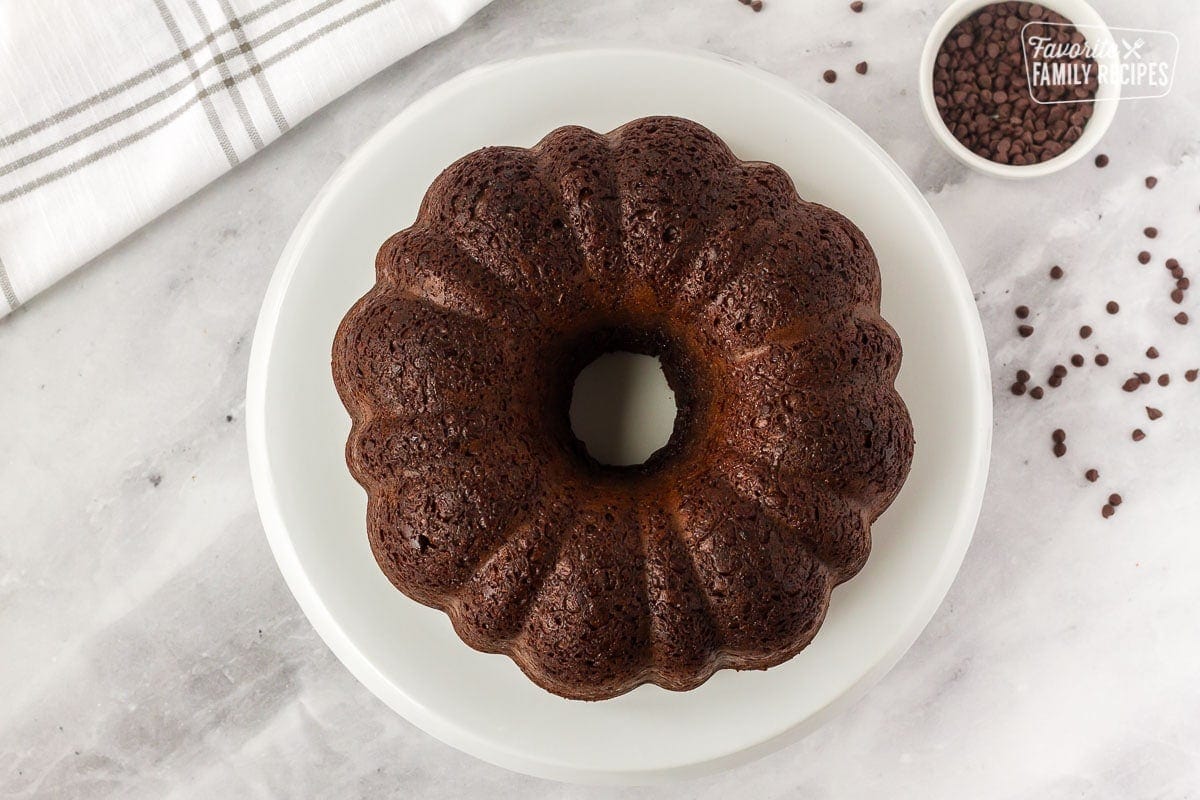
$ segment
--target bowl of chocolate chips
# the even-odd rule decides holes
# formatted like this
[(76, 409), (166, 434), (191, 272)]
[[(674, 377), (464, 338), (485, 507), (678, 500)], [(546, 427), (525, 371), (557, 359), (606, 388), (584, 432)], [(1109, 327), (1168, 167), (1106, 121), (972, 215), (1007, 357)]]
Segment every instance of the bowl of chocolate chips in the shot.
[(981, 172), (1004, 178), (1033, 178), (1053, 173), (1079, 160), (1101, 140), (1115, 114), (1120, 94), (1120, 54), (1111, 33), (1097, 12), (1083, 0), (1044, 0), (1040, 3), (985, 0), (955, 0), (936, 22), (925, 45), (920, 65), (920, 97), (925, 118), (935, 136), (956, 159)]

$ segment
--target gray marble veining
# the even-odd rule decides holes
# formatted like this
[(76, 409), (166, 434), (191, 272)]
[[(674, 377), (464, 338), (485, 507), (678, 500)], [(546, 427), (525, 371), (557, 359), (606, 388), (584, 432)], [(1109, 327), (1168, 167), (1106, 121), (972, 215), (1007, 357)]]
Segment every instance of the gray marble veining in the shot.
[[(730, 0), (497, 1), (458, 32), (403, 61), (317, 115), (246, 164), (0, 323), (0, 653), (0, 797), (43, 797), (637, 797), (1188, 798), (1200, 793), (1200, 579), (1200, 384), (1182, 381), (1183, 369), (1200, 366), (1200, 305), (1191, 294), (1182, 307), (1196, 323), (1175, 325), (1164, 258), (1200, 265), (1200, 92), (1195, 81), (1200, 18), (1190, 1), (1095, 0), (1109, 24), (1174, 30), (1182, 41), (1178, 84), (1168, 98), (1124, 104), (1101, 148), (1113, 161), (1101, 171), (1087, 160), (1050, 179), (1009, 185), (969, 172), (940, 150), (924, 126), (915, 95), (916, 60), (942, 1), (870, 0), (860, 16), (840, 0), (771, 0), (760, 15)], [(414, 98), (468, 66), (552, 45), (595, 38), (702, 47), (756, 64), (822, 97), (876, 137), (924, 191), (959, 250), (984, 319), (995, 376), (996, 436), (989, 489), (975, 540), (946, 603), (908, 655), (864, 700), (803, 742), (732, 772), (671, 787), (618, 791), (556, 784), (504, 772), (443, 746), (393, 714), (345, 672), (307, 624), (275, 569), (257, 518), (246, 464), (242, 403), (250, 337), (274, 261), (308, 201), (349, 152)], [(1040, 403), (1007, 393), (1015, 369), (1027, 367), (1040, 383), (1055, 363), (1101, 350), (1112, 356), (1110, 367), (1077, 369)], [(1128, 371), (1170, 372), (1172, 384), (1128, 395), (1117, 388)], [(1012, 308), (1020, 302), (1033, 307), (1034, 337), (1018, 339)], [(1098, 511), (1111, 490), (1126, 498), (1114, 519), (1102, 520)], [(1069, 429), (1067, 457), (1050, 455), (1050, 430)], [(1166, 413), (1151, 424), (1141, 408), (1151, 403)], [(1055, 262), (1067, 271), (1059, 283), (1045, 277)], [(1085, 322), (1097, 330), (1085, 343), (1074, 332)], [(1094, 486), (1081, 477), (1093, 465), (1103, 474)], [(1144, 246), (1155, 258), (1144, 268), (1134, 258)], [(819, 80), (826, 67), (839, 71), (837, 84)], [(1141, 444), (1128, 437), (1135, 426), (1151, 433)], [(1119, 316), (1103, 312), (1109, 298), (1122, 303)], [(1153, 242), (1140, 235), (1147, 224), (1162, 230)], [(1156, 362), (1141, 355), (1150, 344), (1163, 353)]]

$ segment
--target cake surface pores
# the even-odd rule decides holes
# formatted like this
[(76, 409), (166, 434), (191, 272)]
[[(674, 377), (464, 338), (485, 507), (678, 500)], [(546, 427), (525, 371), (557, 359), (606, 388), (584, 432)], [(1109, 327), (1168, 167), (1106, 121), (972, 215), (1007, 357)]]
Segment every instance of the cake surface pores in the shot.
[[(799, 198), (788, 175), (771, 163), (739, 161), (714, 133), (686, 119), (660, 117), (635, 120), (606, 135), (575, 126), (556, 129), (533, 148), (491, 147), (469, 154), (446, 169), (429, 188), (413, 226), (392, 236), (377, 253), (377, 283), (346, 315), (336, 335), (332, 357), (335, 384), (354, 422), (346, 453), (350, 472), (367, 491), (369, 543), (384, 574), (407, 596), (447, 613), (462, 640), (480, 651), (508, 654), (537, 685), (570, 699), (607, 699), (649, 681), (671, 690), (693, 689), (721, 668), (763, 669), (785, 662), (809, 644), (824, 619), (833, 587), (854, 575), (868, 558), (871, 524), (899, 493), (913, 459), (913, 434), (908, 412), (893, 386), (902, 358), (899, 338), (879, 314), (880, 280), (876, 258), (863, 234), (841, 214)], [(595, 462), (571, 430), (568, 413), (575, 376), (595, 357), (617, 349), (658, 356), (679, 407), (671, 439), (644, 464), (619, 468)]]

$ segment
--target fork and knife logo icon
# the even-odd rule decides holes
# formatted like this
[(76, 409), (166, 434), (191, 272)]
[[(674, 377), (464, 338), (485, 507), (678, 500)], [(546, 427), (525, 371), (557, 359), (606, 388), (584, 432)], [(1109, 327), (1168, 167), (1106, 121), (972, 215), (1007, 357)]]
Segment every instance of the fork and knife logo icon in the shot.
[(1142, 57), (1140, 50), (1145, 44), (1145, 40), (1139, 36), (1132, 44), (1124, 38), (1120, 39), (1124, 50), (1122, 57), (1123, 60), (1130, 60), (1131, 58), (1141, 61)]

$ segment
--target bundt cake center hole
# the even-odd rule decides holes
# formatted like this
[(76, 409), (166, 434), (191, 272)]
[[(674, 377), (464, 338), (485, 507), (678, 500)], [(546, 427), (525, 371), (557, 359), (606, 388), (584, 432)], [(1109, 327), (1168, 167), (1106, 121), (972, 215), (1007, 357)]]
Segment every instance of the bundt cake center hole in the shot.
[(572, 431), (583, 444), (591, 458), (603, 465), (622, 467), (644, 464), (656, 452), (666, 446), (672, 435), (678, 411), (675, 395), (668, 382), (658, 357), (625, 351), (603, 353), (582, 369), (576, 378), (572, 392), (569, 414)]

